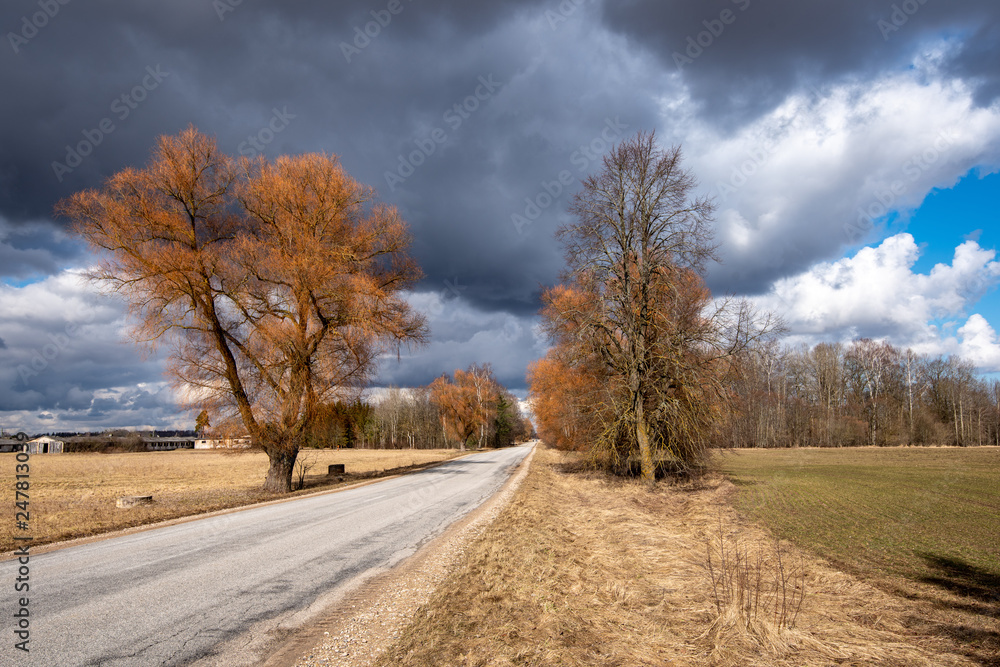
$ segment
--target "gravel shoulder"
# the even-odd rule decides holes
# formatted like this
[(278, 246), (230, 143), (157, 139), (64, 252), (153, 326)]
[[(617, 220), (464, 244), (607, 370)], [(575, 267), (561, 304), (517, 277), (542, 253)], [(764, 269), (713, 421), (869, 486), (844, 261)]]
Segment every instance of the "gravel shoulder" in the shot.
[(506, 483), (492, 498), (457, 522), (406, 560), (390, 570), (377, 575), (346, 596), (327, 613), (291, 634), (275, 652), (263, 663), (263, 667), (364, 667), (372, 664), (399, 636), (420, 606), (427, 602), (438, 585), (462, 560), (467, 545), (488, 527), (513, 497), (528, 471), (535, 452), (534, 448)]

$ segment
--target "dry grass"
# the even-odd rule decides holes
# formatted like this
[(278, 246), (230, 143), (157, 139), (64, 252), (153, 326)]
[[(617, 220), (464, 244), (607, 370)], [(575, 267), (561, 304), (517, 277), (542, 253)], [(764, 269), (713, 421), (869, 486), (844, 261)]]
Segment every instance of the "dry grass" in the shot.
[[(269, 463), (264, 453), (229, 453), (217, 451), (178, 450), (170, 452), (36, 455), (30, 458), (30, 534), (35, 545), (98, 534), (153, 522), (248, 504), (278, 497), (259, 491)], [(305, 450), (301, 456), (313, 459), (315, 464), (306, 476), (304, 493), (343, 484), (387, 471), (445, 460), (461, 454), (458, 450), (343, 450)], [(154, 504), (125, 510), (114, 507), (116, 499), (124, 495), (153, 495)], [(14, 518), (12, 513), (8, 521), (0, 522), (0, 551), (13, 550)], [(0, 469), (7, 480), (14, 480), (15, 454), (0, 454)], [(347, 474), (340, 482), (326, 477), (327, 465), (345, 463)]]
[(801, 558), (795, 558), (786, 553), (781, 543), (777, 540), (768, 545), (756, 544), (752, 546), (741, 540), (738, 533), (727, 537), (721, 515), (719, 519), (717, 540), (713, 538), (706, 546), (706, 564), (711, 580), (713, 600), (719, 620), (735, 613), (749, 632), (758, 632), (769, 624), (778, 629), (794, 627), (804, 601), (806, 592), (806, 568)]
[(761, 615), (749, 626), (733, 605), (716, 608), (705, 547), (718, 537), (721, 515), (724, 541), (735, 537), (753, 553), (770, 549), (773, 539), (754, 526), (741, 524), (728, 505), (735, 488), (720, 478), (688, 487), (657, 486), (652, 490), (638, 483), (613, 480), (573, 469), (574, 456), (539, 448), (531, 471), (514, 500), (485, 534), (470, 546), (466, 561), (422, 608), (399, 642), (384, 655), (379, 665), (437, 666), (442, 665), (832, 665), (970, 665), (963, 657), (947, 653), (947, 644), (936, 637), (915, 637), (904, 625), (908, 605), (783, 544), (782, 553), (802, 564), (806, 597), (791, 629)]

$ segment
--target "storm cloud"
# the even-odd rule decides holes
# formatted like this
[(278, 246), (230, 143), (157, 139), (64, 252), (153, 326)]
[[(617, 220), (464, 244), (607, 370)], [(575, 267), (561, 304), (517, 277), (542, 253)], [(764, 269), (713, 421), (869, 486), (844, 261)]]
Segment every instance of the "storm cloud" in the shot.
[[(596, 170), (609, 147), (640, 130), (656, 130), (662, 144), (681, 144), (702, 193), (715, 196), (720, 259), (706, 277), (715, 292), (768, 295), (778, 283), (888, 237), (876, 207), (890, 193), (887, 209), (906, 217), (935, 188), (949, 187), (974, 167), (993, 172), (1000, 163), (1000, 5), (985, 0), (845, 2), (518, 0), (474, 4), (455, 0), (263, 3), (197, 0), (83, 3), (37, 0), (5, 3), (0, 10), (0, 90), (0, 260), (3, 362), (15, 370), (70, 320), (40, 313), (47, 292), (79, 305), (88, 303), (88, 287), (67, 288), (72, 275), (95, 259), (51, 214), (57, 200), (146, 161), (155, 139), (193, 124), (233, 155), (321, 152), (336, 153), (352, 176), (379, 189), (382, 199), (399, 207), (414, 236), (413, 252), (426, 274), (411, 299), (430, 316), (433, 338), (428, 346), (385, 361), (382, 383), (419, 384), (473, 362), (492, 362), (505, 383), (523, 390), (525, 365), (545, 351), (534, 320), (542, 288), (559, 280), (562, 252), (553, 237), (582, 178)], [(147, 389), (157, 406), (131, 399), (130, 387), (160, 382), (161, 360), (127, 351), (120, 307), (109, 302), (92, 328), (28, 383), (9, 370), (0, 389), (0, 412), (59, 415), (143, 415), (141, 424), (167, 419), (168, 389)]]

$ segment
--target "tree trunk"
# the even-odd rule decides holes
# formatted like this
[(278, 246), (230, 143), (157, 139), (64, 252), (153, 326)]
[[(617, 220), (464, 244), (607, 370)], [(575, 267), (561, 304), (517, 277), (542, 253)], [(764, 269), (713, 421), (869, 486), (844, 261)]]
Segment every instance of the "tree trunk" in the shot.
[(264, 492), (277, 493), (289, 493), (292, 489), (292, 477), (294, 465), (299, 450), (274, 449), (267, 451), (270, 463), (263, 487)]
[(647, 425), (641, 400), (636, 404), (636, 422), (635, 427), (637, 443), (639, 448), (641, 467), (641, 479), (649, 483), (655, 482), (655, 470), (653, 457), (648, 437)]

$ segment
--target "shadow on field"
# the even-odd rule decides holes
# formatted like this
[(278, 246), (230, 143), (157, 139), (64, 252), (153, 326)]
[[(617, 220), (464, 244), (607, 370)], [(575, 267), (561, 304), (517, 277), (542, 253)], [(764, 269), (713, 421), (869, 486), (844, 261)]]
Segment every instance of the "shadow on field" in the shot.
[(967, 563), (959, 559), (932, 554), (924, 554), (920, 556), (935, 573), (921, 578), (923, 582), (943, 588), (957, 595), (976, 600), (985, 604), (988, 608), (985, 613), (996, 616), (1000, 610), (1000, 576)]
[[(1000, 618), (1000, 576), (970, 564), (960, 559), (934, 554), (921, 554), (922, 558), (931, 569), (932, 573), (919, 579), (923, 582), (943, 589), (957, 597), (932, 600), (938, 605), (994, 619)], [(938, 629), (967, 648), (967, 654), (983, 665), (1000, 665), (1000, 633), (986, 627), (971, 627), (965, 624), (936, 624)]]

